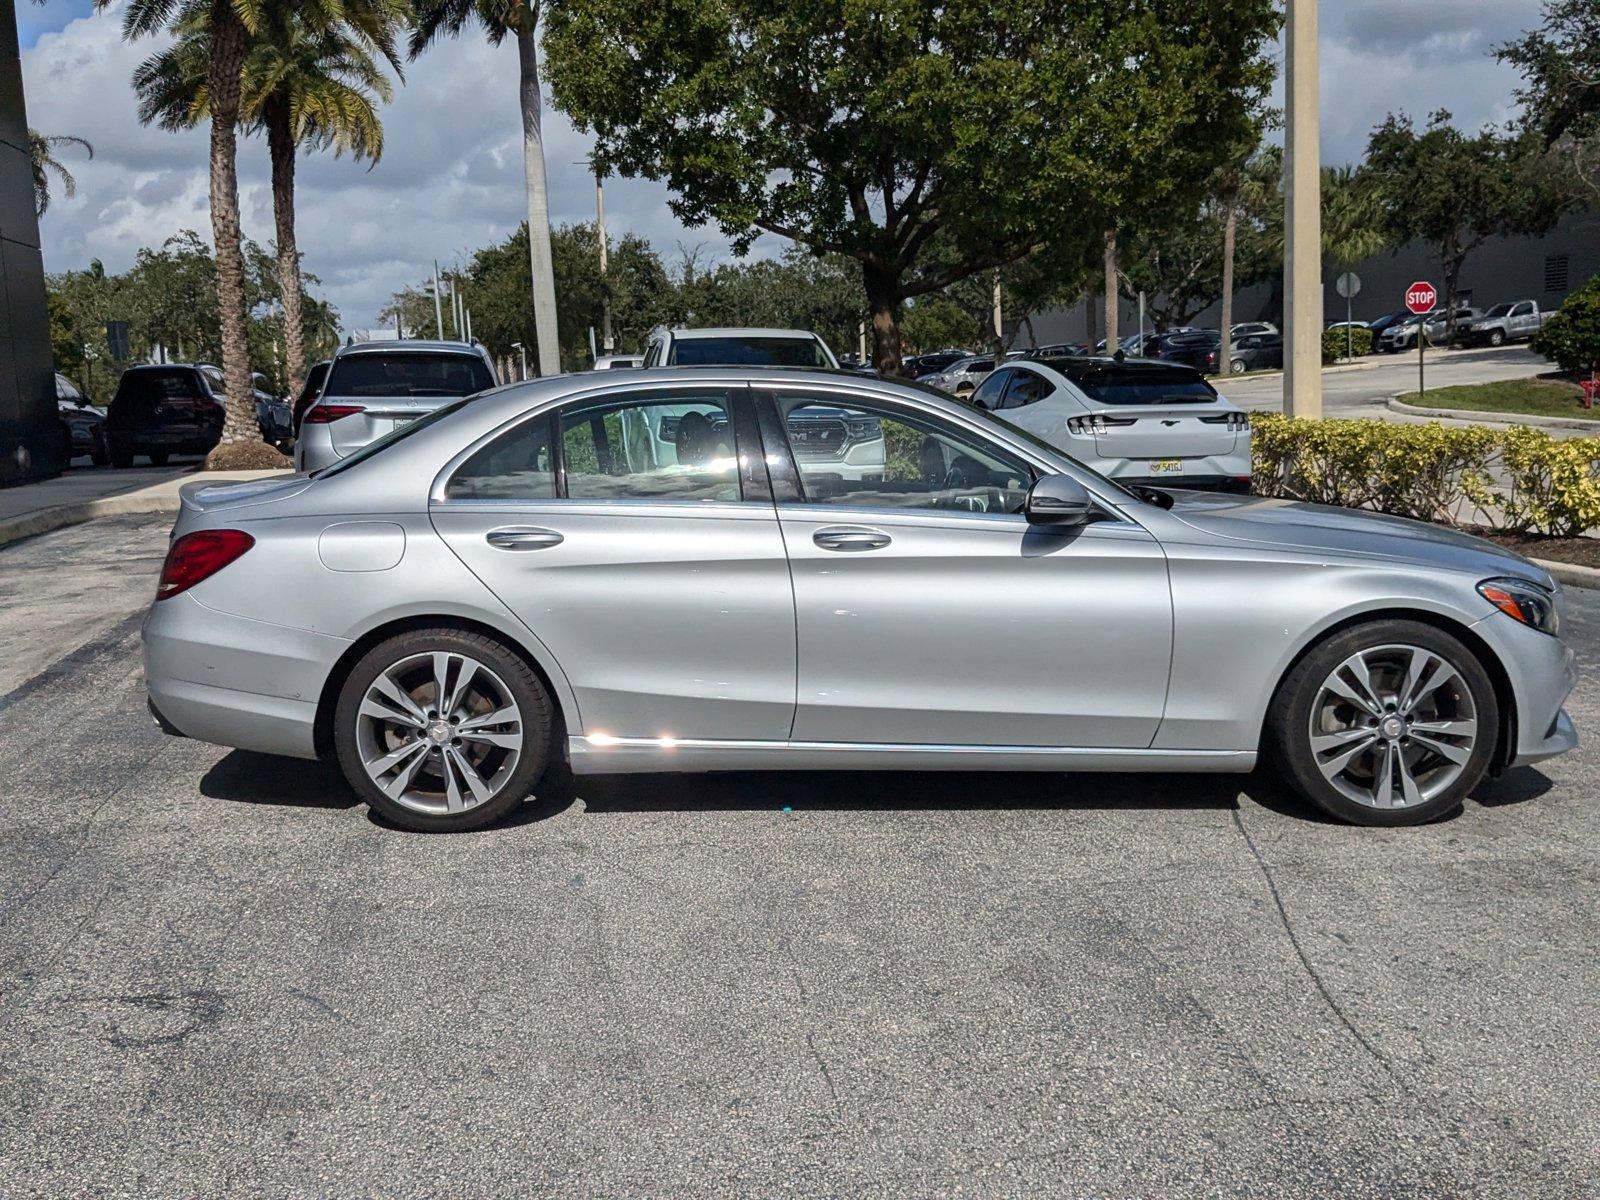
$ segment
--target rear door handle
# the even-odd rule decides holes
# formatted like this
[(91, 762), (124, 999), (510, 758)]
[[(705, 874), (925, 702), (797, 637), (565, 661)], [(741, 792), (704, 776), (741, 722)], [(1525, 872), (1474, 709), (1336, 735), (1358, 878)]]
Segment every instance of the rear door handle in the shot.
[(563, 542), (564, 538), (562, 534), (554, 530), (538, 527), (503, 527), (490, 531), (486, 536), (487, 543), (496, 548), (513, 551), (524, 551), (553, 547)]
[(856, 526), (833, 526), (814, 531), (813, 540), (818, 547), (829, 550), (850, 552), (880, 549), (889, 545), (892, 540), (888, 534), (875, 528)]

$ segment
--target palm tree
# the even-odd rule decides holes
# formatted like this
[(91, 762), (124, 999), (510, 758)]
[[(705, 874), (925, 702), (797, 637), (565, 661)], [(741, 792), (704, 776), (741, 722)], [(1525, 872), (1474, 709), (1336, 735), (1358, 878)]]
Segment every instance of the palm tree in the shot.
[[(302, 279), (296, 238), (295, 185), (297, 147), (327, 148), (375, 163), (382, 156), (383, 131), (376, 104), (392, 99), (392, 88), (376, 59), (382, 55), (399, 74), (402, 68), (392, 35), (404, 12), (398, 0), (367, 0), (344, 4), (343, 21), (317, 27), (293, 10), (276, 13), (252, 41), (242, 72), (239, 117), (247, 132), (265, 130), (271, 158), (278, 270), (283, 309), (286, 367), (291, 392), (299, 392), (306, 366)], [(177, 42), (139, 66), (134, 77), (142, 121), (173, 129), (192, 127), (207, 116), (208, 13), (198, 12), (181, 29)]]
[(499, 45), (509, 34), (515, 38), (519, 61), (519, 96), (523, 131), (533, 308), (536, 326), (539, 374), (552, 375), (561, 372), (549, 220), (546, 168), (543, 149), (536, 35), (539, 0), (414, 0), (415, 22), (409, 50), (414, 59), (442, 34), (458, 36), (469, 21), (475, 20), (483, 26), (492, 45)]
[(53, 172), (60, 178), (63, 193), (69, 200), (76, 195), (76, 179), (55, 156), (56, 148), (69, 145), (77, 145), (84, 149), (92, 160), (94, 153), (93, 147), (85, 138), (69, 135), (47, 136), (29, 128), (28, 145), (30, 154), (37, 216), (43, 216), (51, 201), (49, 172)]
[[(227, 413), (222, 438), (224, 442), (254, 441), (260, 437), (254, 414), (253, 388), (249, 363), (243, 256), (237, 180), (237, 131), (242, 70), (250, 37), (259, 31), (264, 7), (260, 0), (131, 0), (124, 15), (124, 37), (130, 40), (204, 20), (207, 27), (205, 105), (202, 111), (210, 120), (209, 201), (216, 266), (217, 292)], [(107, 8), (114, 0), (93, 0), (97, 9)]]

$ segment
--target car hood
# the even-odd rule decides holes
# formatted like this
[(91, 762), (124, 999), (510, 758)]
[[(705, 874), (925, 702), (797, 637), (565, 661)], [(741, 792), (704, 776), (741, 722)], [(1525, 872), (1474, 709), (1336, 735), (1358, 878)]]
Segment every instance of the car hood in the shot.
[(1261, 497), (1173, 491), (1174, 503), (1169, 513), (1188, 526), (1212, 536), (1265, 545), (1418, 564), (1488, 576), (1507, 575), (1530, 580), (1549, 588), (1555, 585), (1547, 572), (1524, 557), (1481, 538), (1431, 524), (1373, 512)]

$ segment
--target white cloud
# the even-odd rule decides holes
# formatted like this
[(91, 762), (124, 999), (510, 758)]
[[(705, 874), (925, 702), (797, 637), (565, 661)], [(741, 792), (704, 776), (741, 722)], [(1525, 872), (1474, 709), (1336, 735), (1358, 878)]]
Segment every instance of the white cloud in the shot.
[[(524, 201), (514, 47), (492, 47), (471, 30), (458, 40), (443, 42), (406, 68), (407, 82), (385, 114), (387, 153), (375, 168), (325, 155), (301, 160), (299, 237), (306, 261), (351, 328), (370, 325), (392, 291), (427, 274), (434, 257), (447, 262), (509, 232), (521, 219)], [(140, 127), (129, 78), (137, 63), (160, 47), (158, 41), (122, 42), (120, 4), (108, 12), (72, 19), (22, 53), (31, 125), (44, 132), (86, 136), (97, 150), (91, 163), (69, 148), (62, 153), (80, 182), (76, 200), (56, 199), (43, 223), (47, 269), (64, 271), (100, 257), (113, 270), (125, 268), (138, 248), (187, 227), (208, 235), (205, 130), (176, 134)], [(1515, 73), (1487, 57), (1494, 46), (1537, 22), (1540, 0), (1325, 0), (1321, 7), (1324, 155), (1329, 162), (1358, 160), (1371, 128), (1391, 109), (1420, 117), (1443, 106), (1468, 128), (1509, 118)], [(714, 229), (686, 230), (667, 208), (665, 188), (645, 181), (611, 180), (605, 198), (612, 233), (637, 232), (669, 255), (679, 242), (725, 256), (727, 244)], [(593, 182), (583, 164), (589, 141), (548, 105), (544, 125), (554, 221), (591, 220), (594, 208)], [(246, 233), (264, 243), (271, 238), (272, 218), (265, 145), (258, 138), (240, 144), (241, 201)], [(782, 245), (769, 237), (757, 251), (772, 253)]]

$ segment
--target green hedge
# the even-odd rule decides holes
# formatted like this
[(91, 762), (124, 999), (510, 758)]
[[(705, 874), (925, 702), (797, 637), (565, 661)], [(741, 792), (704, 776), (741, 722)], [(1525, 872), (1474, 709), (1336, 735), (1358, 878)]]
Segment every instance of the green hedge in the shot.
[(1258, 494), (1379, 511), (1446, 524), (1476, 523), (1520, 533), (1575, 536), (1600, 528), (1600, 438), (1555, 439), (1544, 431), (1521, 426), (1499, 428), (1394, 423), (1381, 420), (1297, 420), (1274, 414), (1253, 414), (1253, 490)]
[(1363, 328), (1357, 328), (1348, 332), (1344, 329), (1329, 329), (1324, 331), (1321, 342), (1322, 358), (1325, 364), (1346, 356), (1347, 348), (1353, 349), (1354, 356), (1358, 357), (1367, 355), (1372, 352), (1373, 339), (1371, 331)]
[(1532, 341), (1532, 349), (1557, 365), (1566, 373), (1576, 376), (1587, 376), (1600, 370), (1600, 276), (1596, 276), (1582, 288), (1568, 296), (1560, 310), (1552, 316)]

